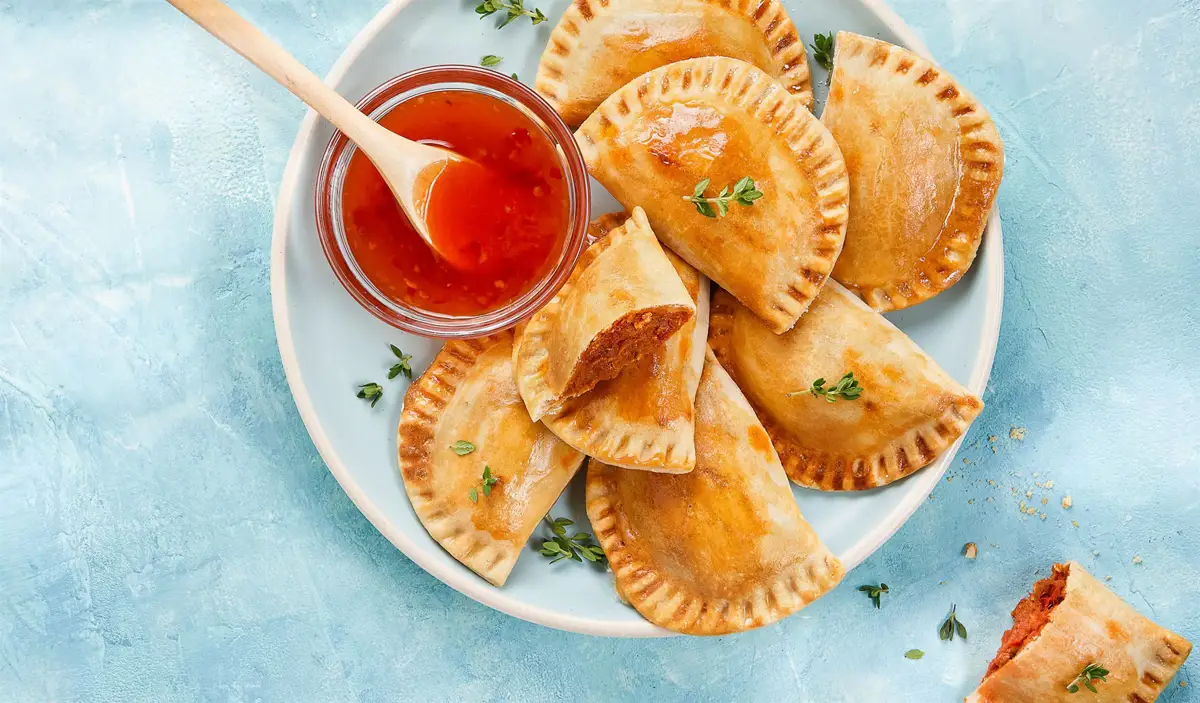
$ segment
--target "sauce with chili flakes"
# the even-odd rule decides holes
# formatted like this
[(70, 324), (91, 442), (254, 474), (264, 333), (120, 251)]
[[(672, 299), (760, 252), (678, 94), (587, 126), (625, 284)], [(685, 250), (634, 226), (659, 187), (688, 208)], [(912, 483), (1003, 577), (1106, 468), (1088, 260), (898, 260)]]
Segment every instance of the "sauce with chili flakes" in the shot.
[(388, 298), (431, 312), (460, 316), (478, 315), (501, 307), (528, 291), (550, 272), (562, 252), (569, 225), (570, 209), (568, 186), (555, 145), (533, 120), (517, 108), (494, 97), (462, 90), (428, 92), (399, 104), (379, 120), (384, 127), (407, 138), (453, 150), (478, 164), (451, 164), (439, 175), (430, 192), (425, 214), (431, 238), (447, 258), (439, 257), (415, 231), (374, 166), (360, 151), (352, 154), (343, 185), (343, 223), (350, 252), (365, 276)]

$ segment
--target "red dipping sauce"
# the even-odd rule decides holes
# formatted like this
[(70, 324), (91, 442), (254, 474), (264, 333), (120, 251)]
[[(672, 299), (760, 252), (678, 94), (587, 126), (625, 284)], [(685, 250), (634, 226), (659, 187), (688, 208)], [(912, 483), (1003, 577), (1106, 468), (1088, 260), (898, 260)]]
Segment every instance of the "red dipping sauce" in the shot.
[(484, 167), (447, 168), (433, 185), (425, 216), (431, 236), (448, 258), (439, 257), (415, 231), (376, 169), (360, 151), (350, 158), (342, 189), (342, 215), (346, 244), (363, 274), (386, 298), (431, 312), (459, 316), (478, 315), (507, 305), (547, 276), (560, 257), (572, 220), (568, 185), (555, 144), (530, 117), (513, 105), (479, 92), (452, 89), (427, 92), (403, 101), (378, 120), (384, 127), (410, 139), (449, 148)]

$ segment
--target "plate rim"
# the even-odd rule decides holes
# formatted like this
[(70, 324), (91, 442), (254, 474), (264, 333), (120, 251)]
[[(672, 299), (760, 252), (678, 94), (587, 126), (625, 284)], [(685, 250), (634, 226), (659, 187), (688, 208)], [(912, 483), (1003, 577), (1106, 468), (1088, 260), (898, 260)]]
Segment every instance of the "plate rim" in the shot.
[[(300, 124), (282, 175), (275, 203), (270, 260), (270, 290), (276, 339), (287, 382), (304, 426), (322, 459), (347, 496), (375, 528), (409, 559), (451, 588), (491, 608), (532, 623), (581, 634), (626, 638), (671, 636), (676, 635), (647, 621), (621, 623), (601, 621), (524, 604), (476, 576), (435, 560), (390, 521), (359, 486), (335, 452), (319, 420), (299, 368), (287, 306), (286, 255), (287, 232), (298, 183), (302, 155), (317, 126), (320, 117), (309, 108)], [(968, 389), (980, 398), (985, 391), (997, 351), (1003, 306), (1004, 271), (1001, 221), (997, 204), (990, 213), (982, 247), (988, 270), (985, 317)], [(918, 482), (910, 497), (899, 504), (841, 558), (848, 573), (889, 540), (922, 505), (947, 470), (965, 437), (965, 433), (933, 464), (906, 480)], [(323, 80), (334, 87), (344, 79), (351, 65), (390, 22), (413, 0), (390, 0), (352, 40)], [(883, 0), (851, 0), (871, 11), (908, 48), (934, 61), (923, 41)]]

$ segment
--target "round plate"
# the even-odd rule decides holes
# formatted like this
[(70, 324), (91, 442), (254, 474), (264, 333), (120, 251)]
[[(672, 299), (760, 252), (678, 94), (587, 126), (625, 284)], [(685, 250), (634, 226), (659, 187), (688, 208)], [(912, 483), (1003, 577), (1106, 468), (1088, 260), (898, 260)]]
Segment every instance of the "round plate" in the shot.
[[(408, 501), (397, 466), (396, 430), (406, 381), (385, 381), (391, 362), (390, 343), (413, 355), (413, 370), (422, 372), (441, 344), (393, 330), (361, 308), (337, 282), (321, 250), (315, 226), (312, 183), (333, 128), (310, 111), (302, 123), (286, 167), (278, 200), (272, 246), (272, 296), (276, 331), (285, 372), (301, 416), (319, 452), (344, 490), (373, 525), (406, 555), (443, 582), (474, 599), (506, 613), (547, 626), (589, 634), (632, 637), (671, 634), (647, 622), (615, 596), (611, 574), (593, 566), (567, 562), (552, 566), (528, 546), (503, 588), (493, 587), (447, 554), (423, 529)], [(472, 0), (400, 0), (385, 7), (354, 40), (332, 70), (327, 81), (354, 102), (394, 75), (425, 65), (444, 63), (476, 63), (487, 53), (505, 57), (499, 69), (531, 81), (549, 33), (570, 0), (540, 0), (526, 4), (540, 7), (551, 20), (535, 27), (524, 18), (498, 31), (495, 18), (475, 19)], [(934, 300), (888, 317), (975, 394), (982, 395), (992, 366), (1000, 325), (1003, 273), (1000, 221), (993, 213), (978, 258), (964, 280)], [(867, 492), (836, 494), (794, 488), (802, 512), (849, 570), (890, 538), (931, 492), (955, 454), (957, 443), (932, 465), (891, 486)], [(783, 0), (804, 36), (840, 28), (882, 38), (927, 55), (927, 50), (897, 16), (878, 0)], [(582, 471), (553, 509), (554, 516), (569, 516), (586, 530)], [(357, 385), (371, 381), (385, 383), (385, 396), (375, 409), (354, 396)], [(620, 209), (595, 182), (594, 213)], [(814, 84), (822, 101), (825, 73), (814, 65)]]

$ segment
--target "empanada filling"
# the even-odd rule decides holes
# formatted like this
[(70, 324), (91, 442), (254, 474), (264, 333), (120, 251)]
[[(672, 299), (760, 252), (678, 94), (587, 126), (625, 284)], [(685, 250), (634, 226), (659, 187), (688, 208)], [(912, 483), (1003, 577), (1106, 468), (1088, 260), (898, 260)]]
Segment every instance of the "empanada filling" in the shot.
[(694, 315), (689, 309), (678, 307), (661, 310), (648, 310), (627, 314), (594, 338), (582, 355), (563, 393), (563, 398), (572, 398), (587, 392), (600, 382), (616, 377), (625, 368), (643, 355), (661, 346)]
[(985, 679), (1011, 660), (1030, 642), (1035, 639), (1049, 621), (1051, 613), (1055, 607), (1064, 600), (1070, 566), (1065, 564), (1055, 564), (1052, 575), (1035, 583), (1031, 592), (1027, 597), (1017, 604), (1012, 613), (1014, 623), (1012, 628), (1005, 632), (996, 656), (987, 669)]

